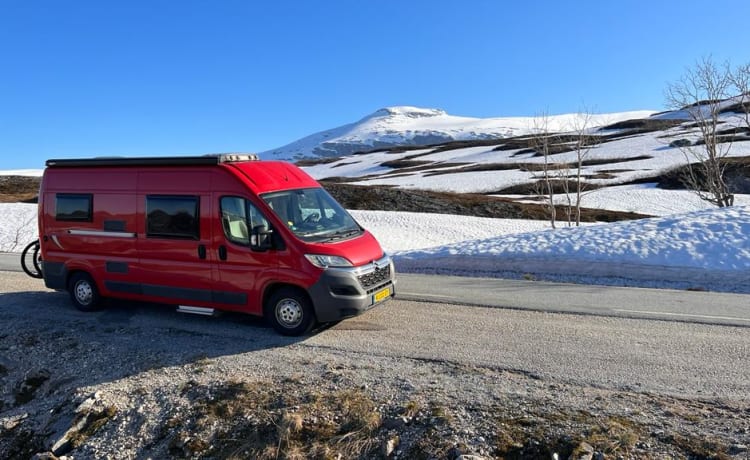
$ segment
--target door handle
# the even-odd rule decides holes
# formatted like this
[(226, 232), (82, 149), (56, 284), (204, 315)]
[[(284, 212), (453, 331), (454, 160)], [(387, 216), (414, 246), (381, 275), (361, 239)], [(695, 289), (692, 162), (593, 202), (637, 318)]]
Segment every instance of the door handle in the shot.
[(198, 255), (200, 259), (206, 259), (206, 249), (205, 245), (201, 244), (198, 247)]
[(219, 247), (218, 252), (220, 260), (225, 261), (227, 260), (227, 251), (226, 247), (222, 245), (222, 246)]

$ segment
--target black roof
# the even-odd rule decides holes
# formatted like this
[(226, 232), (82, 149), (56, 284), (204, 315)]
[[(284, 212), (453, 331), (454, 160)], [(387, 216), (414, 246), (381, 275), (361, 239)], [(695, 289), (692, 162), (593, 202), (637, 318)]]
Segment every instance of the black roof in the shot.
[(108, 166), (184, 166), (215, 165), (228, 162), (257, 161), (258, 159), (257, 155), (251, 154), (213, 154), (202, 156), (184, 156), (162, 157), (104, 157), (84, 159), (50, 159), (46, 161), (46, 167), (85, 167)]

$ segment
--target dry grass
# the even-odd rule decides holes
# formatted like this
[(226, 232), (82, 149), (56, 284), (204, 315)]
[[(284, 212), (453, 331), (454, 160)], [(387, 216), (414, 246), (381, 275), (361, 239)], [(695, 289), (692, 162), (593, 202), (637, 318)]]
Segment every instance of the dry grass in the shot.
[(36, 202), (41, 180), (39, 177), (13, 176), (0, 176), (0, 202), (10, 203), (11, 202)]
[(646, 438), (648, 434), (643, 427), (640, 427), (631, 421), (623, 417), (608, 417), (600, 422), (595, 423), (589, 431), (586, 437), (586, 441), (600, 451), (606, 454), (615, 455), (626, 453), (634, 447), (637, 441), (641, 438)]
[[(360, 390), (348, 390), (325, 394), (315, 390), (299, 391), (303, 386), (288, 380), (280, 385), (269, 382), (248, 383), (238, 382), (230, 383), (211, 390), (211, 397), (195, 407), (197, 412), (188, 418), (196, 421), (194, 426), (185, 426), (173, 421), (164, 436), (170, 438), (171, 454), (177, 457), (257, 458), (262, 459), (352, 458), (362, 456), (376, 447), (376, 433), (381, 425), (381, 416), (374, 402)], [(205, 394), (206, 388), (195, 387), (187, 391), (189, 395)]]
[(88, 438), (92, 436), (117, 414), (117, 409), (113, 406), (108, 406), (98, 410), (93, 410), (90, 412), (78, 414), (72, 425), (80, 425), (79, 429), (69, 437), (70, 448), (75, 448), (85, 443)]

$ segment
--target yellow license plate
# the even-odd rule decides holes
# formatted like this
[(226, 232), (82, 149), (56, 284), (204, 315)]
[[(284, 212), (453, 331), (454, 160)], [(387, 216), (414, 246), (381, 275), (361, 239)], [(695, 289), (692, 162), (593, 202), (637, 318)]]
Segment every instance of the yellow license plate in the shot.
[(390, 297), (391, 293), (390, 287), (389, 287), (377, 292), (373, 295), (373, 303), (377, 303), (382, 301)]

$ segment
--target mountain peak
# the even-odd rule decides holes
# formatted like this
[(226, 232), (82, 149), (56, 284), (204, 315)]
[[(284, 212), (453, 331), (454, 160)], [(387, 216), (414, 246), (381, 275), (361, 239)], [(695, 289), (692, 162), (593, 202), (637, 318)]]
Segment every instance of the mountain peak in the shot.
[[(390, 106), (378, 110), (356, 122), (313, 134), (282, 147), (261, 153), (261, 158), (296, 160), (309, 157), (330, 157), (347, 155), (357, 152), (411, 145), (432, 145), (459, 140), (492, 139), (503, 138), (533, 132), (534, 118), (469, 118), (449, 115), (445, 110), (410, 106)], [(648, 117), (652, 112), (637, 112), (596, 115), (594, 123), (600, 125), (631, 118)], [(576, 114), (551, 116), (549, 120), (555, 131), (565, 131), (564, 126), (580, 115)]]
[(364, 118), (363, 120), (386, 117), (394, 117), (394, 116), (410, 118), (426, 118), (447, 115), (446, 111), (439, 109), (422, 108), (411, 106), (394, 106), (382, 108)]

